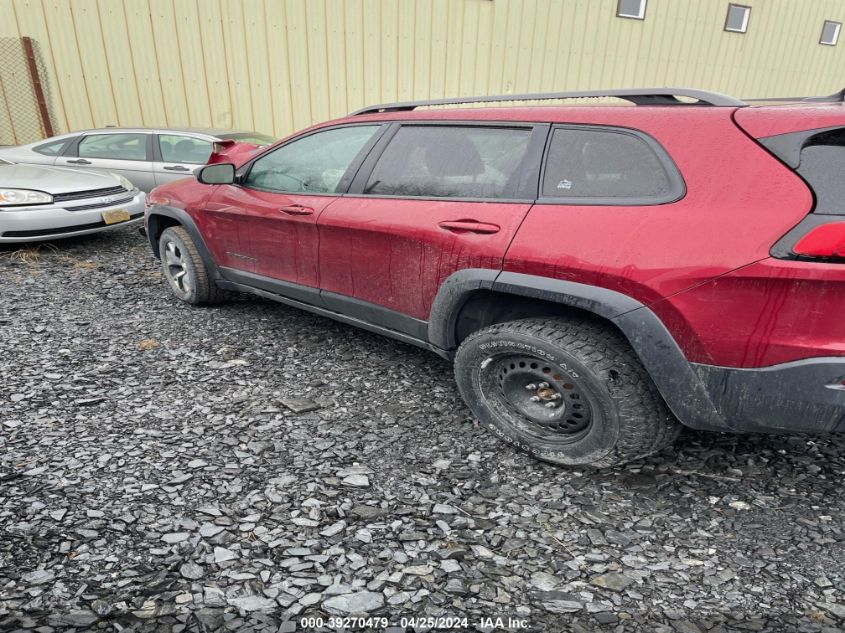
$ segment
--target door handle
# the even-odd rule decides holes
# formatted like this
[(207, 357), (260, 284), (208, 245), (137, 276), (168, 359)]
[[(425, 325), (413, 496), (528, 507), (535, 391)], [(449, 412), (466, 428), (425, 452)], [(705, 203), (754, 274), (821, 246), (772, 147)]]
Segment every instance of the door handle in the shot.
[(490, 234), (497, 233), (500, 229), (499, 225), (479, 222), (475, 220), (459, 220), (455, 221), (446, 221), (440, 222), (438, 226), (445, 230), (458, 233), (467, 232), (482, 234)]
[(86, 165), (90, 165), (91, 163), (92, 162), (84, 159), (76, 159), (74, 160), (67, 160), (66, 162), (70, 164)]
[(190, 171), (190, 169), (186, 167), (179, 165), (175, 165), (177, 166), (164, 166), (163, 168), (164, 170), (177, 171), (186, 171), (184, 172)]
[(312, 208), (297, 204), (292, 205), (284, 206), (279, 209), (282, 212), (289, 215), (298, 216), (304, 216), (313, 214), (314, 210)]

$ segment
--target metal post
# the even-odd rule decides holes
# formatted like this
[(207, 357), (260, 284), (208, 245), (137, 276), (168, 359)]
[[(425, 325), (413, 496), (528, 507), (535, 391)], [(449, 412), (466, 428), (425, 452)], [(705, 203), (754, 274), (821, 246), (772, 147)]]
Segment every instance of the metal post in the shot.
[(33, 44), (31, 38), (26, 37), (21, 38), (27, 61), (29, 72), (37, 102), (44, 131), (47, 137), (53, 136), (54, 132), (38, 70)]

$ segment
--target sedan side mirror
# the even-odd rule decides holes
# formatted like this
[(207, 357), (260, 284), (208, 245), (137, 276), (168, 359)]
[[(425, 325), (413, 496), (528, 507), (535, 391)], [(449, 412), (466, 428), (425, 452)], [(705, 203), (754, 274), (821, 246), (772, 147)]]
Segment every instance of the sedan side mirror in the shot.
[(200, 183), (212, 185), (225, 184), (232, 184), (235, 179), (235, 166), (230, 163), (220, 163), (205, 166), (198, 169), (195, 173), (197, 179)]

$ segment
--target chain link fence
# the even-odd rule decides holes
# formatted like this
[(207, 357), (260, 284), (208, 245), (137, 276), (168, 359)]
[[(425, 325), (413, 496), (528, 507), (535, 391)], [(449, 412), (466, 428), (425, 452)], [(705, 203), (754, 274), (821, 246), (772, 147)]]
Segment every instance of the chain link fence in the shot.
[(54, 134), (57, 128), (51, 105), (52, 99), (49, 73), (37, 42), (29, 38), (0, 37), (0, 145), (12, 145), (32, 142)]

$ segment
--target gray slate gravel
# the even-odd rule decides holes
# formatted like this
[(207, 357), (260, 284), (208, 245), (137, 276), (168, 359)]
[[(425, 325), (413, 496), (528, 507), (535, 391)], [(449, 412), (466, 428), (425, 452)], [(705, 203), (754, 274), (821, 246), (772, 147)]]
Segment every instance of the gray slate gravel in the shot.
[(172, 299), (142, 237), (131, 229), (59, 243), (36, 263), (21, 263), (7, 247), (0, 253), (0, 630), (295, 631), (302, 616), (360, 613), (388, 617), (396, 629), (402, 616), (467, 616), (470, 630), (493, 631), (487, 618), (524, 618), (532, 631), (841, 631), (845, 625), (845, 439), (841, 436), (805, 437), (724, 436), (686, 432), (672, 451), (615, 471), (562, 470), (535, 461), (497, 441), (470, 419), (453, 385), (449, 363), (423, 351), (276, 304), (246, 296), (216, 309), (193, 309)]

